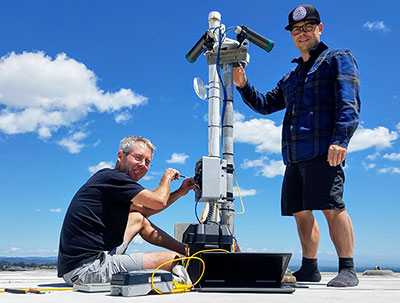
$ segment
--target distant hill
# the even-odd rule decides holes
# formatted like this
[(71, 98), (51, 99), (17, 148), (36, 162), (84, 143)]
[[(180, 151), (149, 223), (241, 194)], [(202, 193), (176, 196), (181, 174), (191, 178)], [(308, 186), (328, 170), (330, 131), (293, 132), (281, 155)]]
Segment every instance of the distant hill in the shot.
[(0, 271), (26, 271), (38, 269), (54, 269), (58, 266), (56, 264), (57, 262), (57, 257), (0, 257)]
[(11, 263), (18, 263), (22, 262), (28, 264), (56, 264), (57, 262), (57, 257), (33, 257), (35, 256), (29, 257), (8, 257), (0, 256), (0, 261), (5, 261)]

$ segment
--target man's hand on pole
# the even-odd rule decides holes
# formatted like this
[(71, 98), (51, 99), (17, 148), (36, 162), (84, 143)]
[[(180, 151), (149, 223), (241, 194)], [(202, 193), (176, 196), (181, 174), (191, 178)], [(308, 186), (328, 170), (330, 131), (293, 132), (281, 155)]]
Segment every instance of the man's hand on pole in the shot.
[(328, 150), (328, 157), (327, 161), (329, 162), (330, 166), (336, 166), (338, 165), (345, 160), (346, 156), (346, 151), (348, 150), (344, 147), (339, 145), (331, 144)]

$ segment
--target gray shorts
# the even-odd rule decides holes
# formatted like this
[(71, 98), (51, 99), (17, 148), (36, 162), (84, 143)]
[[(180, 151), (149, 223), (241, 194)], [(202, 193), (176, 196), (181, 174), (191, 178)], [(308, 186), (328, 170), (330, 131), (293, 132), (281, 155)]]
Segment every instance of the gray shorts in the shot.
[(78, 284), (101, 283), (109, 283), (113, 274), (121, 272), (125, 272), (143, 270), (143, 253), (128, 254), (124, 254), (128, 246), (124, 242), (121, 246), (117, 247), (110, 251), (105, 251), (99, 254), (99, 258), (82, 265), (67, 273), (63, 277), (64, 281), (69, 285)]

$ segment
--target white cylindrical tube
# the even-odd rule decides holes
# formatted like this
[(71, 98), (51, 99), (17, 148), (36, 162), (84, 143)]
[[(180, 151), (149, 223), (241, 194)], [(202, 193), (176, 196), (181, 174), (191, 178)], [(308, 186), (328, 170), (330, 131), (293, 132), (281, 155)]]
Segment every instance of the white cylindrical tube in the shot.
[[(217, 72), (216, 65), (209, 65), (208, 101), (209, 105), (208, 112), (208, 157), (220, 157), (219, 138), (220, 140), (220, 118), (219, 114), (220, 108), (220, 96), (219, 81)], [(218, 11), (213, 11), (209, 13), (208, 23), (209, 21), (209, 30), (213, 32), (213, 29), (220, 26), (221, 19), (221, 15)], [(218, 35), (215, 35), (215, 38), (218, 42)]]

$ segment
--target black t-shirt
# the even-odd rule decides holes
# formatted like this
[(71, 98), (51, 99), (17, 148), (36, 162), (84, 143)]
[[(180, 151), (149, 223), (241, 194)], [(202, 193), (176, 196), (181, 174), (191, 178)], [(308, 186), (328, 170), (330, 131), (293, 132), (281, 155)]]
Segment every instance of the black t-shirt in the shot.
[(78, 191), (73, 198), (67, 211), (61, 231), (58, 258), (58, 276), (61, 277), (66, 273), (83, 264), (87, 259), (96, 257), (101, 251), (108, 251), (122, 244), (132, 198), (145, 188), (132, 180), (128, 174), (119, 170), (106, 168), (95, 173)]

